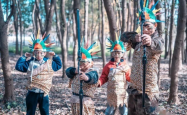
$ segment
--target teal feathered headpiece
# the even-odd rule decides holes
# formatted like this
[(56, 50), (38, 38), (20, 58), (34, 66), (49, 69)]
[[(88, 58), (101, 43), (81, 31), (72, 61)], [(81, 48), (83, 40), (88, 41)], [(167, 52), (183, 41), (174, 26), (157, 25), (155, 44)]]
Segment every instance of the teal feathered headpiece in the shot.
[[(141, 9), (143, 12), (143, 18), (140, 10), (138, 14), (137, 12), (138, 22), (140, 22), (142, 18), (143, 19), (146, 21), (148, 21), (156, 24), (154, 25), (156, 26), (158, 25), (155, 23), (159, 22), (165, 22), (163, 21), (158, 20), (157, 21), (156, 16), (162, 14), (160, 13), (156, 13), (161, 10), (161, 8), (157, 9), (155, 9), (157, 4), (158, 4), (159, 0), (154, 4), (153, 5), (154, 1), (155, 0), (152, 0), (150, 4), (149, 5), (149, 0), (147, 0), (147, 3), (146, 0), (144, 0), (144, 3), (143, 0), (141, 1), (140, 2)], [(138, 33), (140, 33), (141, 29), (140, 31), (140, 26), (139, 26), (136, 31)]]
[[(118, 39), (114, 42), (108, 38), (109, 42), (109, 43), (106, 44), (108, 48), (110, 51), (111, 52), (116, 51), (120, 51), (124, 53), (126, 50), (124, 46), (122, 41), (119, 40), (117, 34), (116, 35), (116, 39)], [(120, 36), (119, 37), (120, 39)]]
[(43, 36), (41, 40), (39, 37), (39, 29), (38, 31), (37, 38), (36, 40), (33, 34), (33, 39), (31, 36), (32, 41), (29, 40), (30, 44), (29, 45), (31, 46), (29, 46), (32, 52), (35, 50), (39, 50), (47, 52), (51, 51), (50, 48), (50, 46), (54, 44), (55, 43), (45, 43), (45, 42), (48, 38), (50, 34), (44, 38), (45, 34)]
[(86, 61), (91, 62), (92, 62), (93, 57), (94, 58), (98, 58), (96, 57), (94, 57), (92, 56), (96, 54), (101, 51), (98, 51), (99, 46), (95, 46), (96, 42), (94, 42), (88, 49), (88, 45), (86, 45), (83, 47), (81, 47), (81, 52), (82, 54), (81, 61), (88, 62)]

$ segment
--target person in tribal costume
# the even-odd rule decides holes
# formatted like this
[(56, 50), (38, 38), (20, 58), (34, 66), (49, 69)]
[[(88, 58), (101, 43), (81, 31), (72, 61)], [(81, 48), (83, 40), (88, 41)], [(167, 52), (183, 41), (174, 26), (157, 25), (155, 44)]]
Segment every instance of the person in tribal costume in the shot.
[[(121, 41), (128, 43), (128, 47), (127, 50), (130, 50), (130, 48), (133, 48), (134, 50), (132, 62), (131, 74), (130, 79), (131, 77), (131, 83), (129, 89), (129, 100), (128, 105), (129, 111), (128, 115), (154, 115), (159, 114), (158, 100), (159, 98), (159, 88), (157, 83), (158, 79), (157, 77), (158, 71), (158, 63), (157, 65), (160, 56), (164, 49), (164, 40), (160, 37), (159, 36), (157, 30), (156, 32), (157, 22), (162, 22), (156, 19), (156, 15), (158, 15), (156, 12), (160, 10), (155, 10), (155, 7), (158, 2), (154, 5), (153, 6), (153, 2), (152, 2), (149, 7), (144, 5), (145, 22), (143, 25), (143, 33), (142, 37), (139, 33), (140, 33), (140, 28), (136, 30), (138, 31), (136, 32), (124, 32), (121, 37)], [(145, 108), (142, 107), (142, 97), (143, 77), (143, 64), (142, 60), (143, 54), (143, 45), (146, 45), (146, 52), (147, 60), (146, 69), (145, 90), (146, 95), (145, 98)], [(141, 16), (139, 12), (138, 16), (141, 20)]]
[[(28, 77), (29, 77), (27, 89), (28, 89), (28, 94), (27, 92), (26, 99), (27, 115), (35, 115), (37, 104), (39, 104), (39, 108), (40, 112), (41, 115), (49, 115), (49, 92), (52, 85), (52, 79), (54, 71), (58, 71), (62, 66), (62, 63), (58, 55), (54, 55), (56, 54), (50, 50), (50, 47), (53, 43), (46, 44), (45, 41), (49, 36), (49, 34), (47, 37), (40, 39), (37, 36), (37, 39), (33, 38), (32, 37), (32, 42), (30, 41), (31, 44), (30, 45), (31, 51), (33, 52), (33, 56), (32, 57), (30, 53), (24, 53), (26, 54), (19, 58), (16, 64), (15, 69), (22, 72), (27, 72)], [(54, 57), (51, 59), (44, 57), (46, 54), (46, 52), (49, 52), (50, 55)], [(30, 56), (30, 60), (29, 58)]]
[(95, 112), (94, 101), (92, 101), (92, 99), (94, 96), (95, 91), (97, 87), (98, 78), (98, 74), (97, 70), (93, 68), (93, 65), (92, 56), (99, 52), (100, 51), (96, 51), (98, 47), (98, 46), (93, 47), (96, 43), (95, 41), (88, 49), (86, 45), (85, 48), (81, 47), (82, 59), (81, 57), (80, 64), (80, 73), (79, 75), (77, 69), (73, 67), (69, 67), (66, 71), (66, 74), (70, 80), (69, 85), (72, 89), (72, 95), (70, 100), (71, 102), (71, 106), (72, 114), (75, 115), (80, 115), (80, 106), (79, 101), (80, 103), (79, 96), (80, 84), (80, 80), (83, 80), (82, 88), (83, 90), (83, 115), (95, 115)]
[(127, 115), (128, 110), (127, 107), (127, 100), (126, 89), (127, 81), (130, 81), (130, 72), (131, 72), (130, 68), (127, 64), (125, 60), (122, 58), (125, 51), (126, 51), (124, 45), (122, 44), (124, 43), (119, 40), (117, 40), (114, 42), (109, 39), (107, 39), (111, 42), (108, 45), (111, 52), (112, 57), (110, 61), (106, 64), (99, 79), (98, 85), (99, 87), (108, 82), (107, 87), (107, 108), (105, 111), (105, 115)]

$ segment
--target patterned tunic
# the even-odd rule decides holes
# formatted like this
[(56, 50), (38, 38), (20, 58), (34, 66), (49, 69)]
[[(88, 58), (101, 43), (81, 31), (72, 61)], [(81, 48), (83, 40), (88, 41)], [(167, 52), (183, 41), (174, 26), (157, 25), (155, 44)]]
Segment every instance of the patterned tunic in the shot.
[[(111, 68), (108, 76), (107, 93), (107, 103), (111, 106), (116, 107), (114, 108), (121, 106), (119, 105), (123, 106), (124, 102), (127, 106), (126, 89), (126, 80), (125, 71), (127, 71), (129, 67), (129, 66), (125, 65), (127, 66), (119, 66), (116, 68)], [(126, 70), (124, 69), (125, 67), (126, 69)]]
[[(158, 60), (163, 50), (164, 43), (163, 39), (159, 37), (157, 32), (156, 32), (150, 37), (152, 37), (152, 41), (151, 46), (147, 47), (146, 48), (147, 63), (146, 66), (146, 88), (145, 90), (150, 100), (154, 99), (154, 96), (158, 97), (159, 95), (159, 89), (157, 84), (158, 78), (157, 79), (158, 69)], [(143, 72), (143, 65), (142, 61), (143, 53), (143, 45), (142, 47), (141, 43), (136, 43), (134, 37), (136, 33), (131, 32), (127, 32), (123, 34), (121, 40), (130, 44), (130, 47), (134, 48), (134, 52), (132, 61), (132, 65), (131, 79), (132, 87), (138, 90), (139, 93), (142, 93), (143, 79), (142, 80)]]
[(130, 71), (130, 67), (126, 64), (125, 60), (121, 59), (120, 61), (121, 62), (117, 64), (114, 60), (114, 58), (112, 58), (110, 62), (103, 68), (103, 71), (101, 76), (99, 80), (99, 84), (100, 86), (107, 82), (108, 82), (107, 87), (107, 108), (105, 112), (105, 114), (120, 115), (120, 114), (125, 115), (127, 114), (127, 109), (126, 111), (127, 103), (126, 86), (127, 81), (130, 81), (130, 77), (129, 77), (131, 72)]
[[(44, 90), (44, 95), (47, 95), (49, 92), (52, 85), (52, 80), (54, 71), (53, 70), (51, 64), (52, 64), (52, 60), (48, 59), (50, 60), (46, 60), (48, 61), (37, 68), (33, 70), (32, 77), (31, 81), (30, 79), (28, 84), (28, 86), (29, 84), (28, 89), (37, 88), (42, 90), (43, 92)], [(29, 77), (30, 77), (31, 72), (28, 73)]]
[[(98, 77), (97, 71), (93, 71), (95, 70), (92, 68), (91, 68), (85, 73), (89, 78), (90, 79), (86, 82), (84, 81), (82, 85), (83, 93), (83, 115), (95, 115), (95, 111), (94, 102), (91, 98), (95, 97), (94, 96), (95, 91), (97, 87)], [(73, 95), (72, 95), (70, 100), (71, 104), (72, 114), (75, 115), (80, 115), (80, 106), (79, 101), (80, 103), (79, 96), (80, 84), (79, 75), (75, 75), (75, 68), (69, 67), (66, 71), (67, 76), (70, 78), (70, 83), (72, 90)]]

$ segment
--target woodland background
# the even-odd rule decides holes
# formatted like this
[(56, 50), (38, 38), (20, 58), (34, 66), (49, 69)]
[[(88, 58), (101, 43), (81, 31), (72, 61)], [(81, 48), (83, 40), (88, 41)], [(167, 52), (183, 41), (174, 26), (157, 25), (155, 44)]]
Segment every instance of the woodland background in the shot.
[[(55, 74), (53, 80), (53, 86), (50, 93), (50, 114), (54, 115), (61, 114), (70, 114), (70, 106), (69, 99), (71, 95), (71, 90), (67, 88), (68, 83), (68, 79), (64, 73), (66, 68), (72, 66), (77, 67), (77, 46), (78, 48), (77, 38), (76, 9), (80, 9), (80, 18), (82, 42), (90, 44), (96, 41), (102, 51), (97, 55), (102, 58), (94, 60), (94, 66), (100, 69), (100, 75), (104, 65), (110, 60), (110, 53), (106, 50), (105, 45), (107, 41), (106, 38), (110, 38), (113, 42), (116, 38), (115, 32), (118, 35), (126, 31), (135, 31), (138, 26), (136, 15), (140, 9), (139, 0), (0, 0), (0, 54), (1, 58), (0, 63), (0, 114), (25, 114), (26, 109), (25, 100), (27, 91), (24, 86), (27, 82), (27, 78), (26, 74), (15, 71), (15, 64), (19, 57), (23, 55), (26, 52), (30, 52), (28, 45), (32, 35), (37, 36), (38, 30), (41, 38), (46, 32), (46, 35), (50, 34), (50, 38), (46, 41), (55, 43), (53, 50), (56, 54), (60, 55), (63, 63), (63, 68), (56, 73)], [(160, 105), (165, 107), (166, 109), (174, 114), (181, 115), (185, 115), (187, 112), (187, 101), (185, 98), (187, 95), (187, 45), (186, 35), (187, 31), (186, 27), (187, 23), (187, 11), (186, 0), (160, 0), (156, 9), (163, 8), (158, 12), (162, 13), (156, 17), (160, 20), (165, 21), (165, 23), (158, 23), (157, 29), (160, 36), (162, 36), (165, 41), (165, 50), (162, 54), (159, 61), (159, 79), (158, 83), (160, 88)], [(96, 114), (103, 114), (106, 107), (106, 85), (101, 88), (98, 88), (94, 98), (96, 109)], [(133, 50), (128, 51), (130, 52), (126, 52), (126, 61), (127, 59), (130, 66), (131, 64)], [(156, 3), (158, 0), (152, 0)], [(38, 109), (36, 114), (39, 114)]]

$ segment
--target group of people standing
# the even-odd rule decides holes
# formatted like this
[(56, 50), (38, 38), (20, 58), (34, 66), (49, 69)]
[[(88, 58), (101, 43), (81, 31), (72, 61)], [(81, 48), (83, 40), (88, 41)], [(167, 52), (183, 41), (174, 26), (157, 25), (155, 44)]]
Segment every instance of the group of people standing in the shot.
[[(102, 86), (103, 84), (107, 83), (107, 103), (105, 113), (105, 115), (155, 115), (159, 114), (158, 99), (159, 101), (159, 88), (157, 84), (158, 78), (157, 80), (158, 67), (157, 63), (160, 56), (163, 50), (164, 46), (164, 42), (162, 38), (158, 34), (156, 30), (158, 20), (156, 18), (156, 12), (152, 8), (145, 8), (145, 21), (143, 24), (143, 35), (141, 35), (137, 32), (126, 32), (122, 33), (121, 37), (116, 39), (116, 41), (109, 40), (110, 44), (107, 44), (110, 50), (112, 58), (110, 60), (105, 66), (102, 71), (101, 76), (99, 76), (98, 72), (93, 67), (93, 55), (97, 54), (95, 43), (88, 47), (81, 47), (82, 57), (80, 61), (80, 72), (78, 72), (78, 68), (70, 67), (66, 70), (66, 74), (70, 79), (69, 84), (72, 89), (72, 95), (70, 100), (72, 113), (74, 115), (79, 115), (80, 113), (79, 93), (80, 87), (80, 80), (84, 81), (83, 82), (83, 115), (95, 115), (95, 111), (94, 102), (92, 99), (97, 88)], [(16, 65), (16, 70), (23, 72), (27, 72), (29, 77), (28, 87), (28, 92), (26, 97), (27, 115), (34, 115), (38, 102), (41, 115), (49, 115), (49, 96), (48, 98), (49, 91), (52, 85), (53, 72), (58, 70), (62, 67), (62, 63), (59, 57), (53, 52), (50, 49), (51, 44), (44, 43), (47, 38), (37, 39), (33, 38), (33, 42), (30, 47), (33, 52), (33, 56), (30, 60), (26, 59), (32, 55), (27, 52), (24, 56), (20, 57)], [(146, 47), (146, 55), (147, 57), (145, 87), (145, 106), (143, 109), (142, 105), (143, 67), (142, 59), (143, 55), (143, 48), (144, 44)], [(131, 48), (135, 49), (134, 50), (132, 62), (132, 67), (130, 68), (123, 57), (125, 52)], [(48, 51), (53, 56), (52, 60), (44, 57)], [(127, 47), (124, 47), (124, 43), (128, 43)], [(127, 87), (127, 82), (129, 84)], [(141, 15), (138, 16), (141, 18)]]

